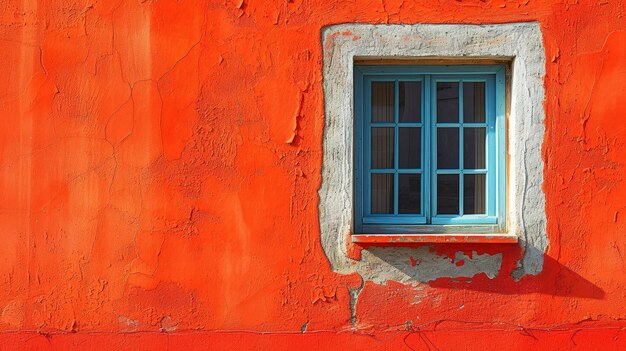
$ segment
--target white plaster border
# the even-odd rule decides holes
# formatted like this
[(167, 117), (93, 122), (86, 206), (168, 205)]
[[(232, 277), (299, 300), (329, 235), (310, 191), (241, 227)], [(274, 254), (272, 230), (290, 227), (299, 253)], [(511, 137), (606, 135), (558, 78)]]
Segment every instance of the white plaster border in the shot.
[[(543, 163), (541, 152), (544, 134), (544, 95), (545, 53), (539, 24), (535, 22), (485, 25), (443, 24), (385, 25), (355, 24), (343, 24), (326, 27), (322, 29), (323, 63), (323, 81), (325, 112), (323, 151), (322, 182), (319, 191), (319, 215), (322, 246), (334, 270), (345, 274), (357, 272), (365, 278), (379, 282), (390, 280), (405, 282), (429, 281), (440, 277), (466, 277), (485, 272), (491, 279), (496, 276), (501, 266), (502, 254), (464, 257), (469, 264), (458, 267), (453, 264), (456, 258), (442, 258), (427, 250), (396, 247), (372, 247), (364, 251), (361, 262), (352, 260), (346, 254), (346, 236), (353, 231), (353, 112), (354, 108), (353, 65), (354, 57), (399, 58), (512, 58), (511, 102), (508, 123), (507, 155), (509, 164), (507, 190), (507, 231), (519, 237), (524, 254), (512, 276), (517, 280), (528, 274), (535, 275), (542, 271), (544, 253), (547, 247), (545, 197), (542, 189), (543, 175)], [(429, 264), (419, 265), (412, 271), (400, 268), (409, 253), (414, 257), (420, 252), (420, 260)]]

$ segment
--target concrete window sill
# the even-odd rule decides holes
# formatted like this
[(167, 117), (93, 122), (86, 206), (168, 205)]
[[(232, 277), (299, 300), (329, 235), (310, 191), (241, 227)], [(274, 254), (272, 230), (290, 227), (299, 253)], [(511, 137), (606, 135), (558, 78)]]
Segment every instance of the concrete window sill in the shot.
[(361, 245), (372, 245), (387, 246), (406, 245), (420, 243), (456, 243), (507, 244), (514, 244), (518, 243), (518, 236), (509, 234), (353, 234), (351, 237), (352, 242)]

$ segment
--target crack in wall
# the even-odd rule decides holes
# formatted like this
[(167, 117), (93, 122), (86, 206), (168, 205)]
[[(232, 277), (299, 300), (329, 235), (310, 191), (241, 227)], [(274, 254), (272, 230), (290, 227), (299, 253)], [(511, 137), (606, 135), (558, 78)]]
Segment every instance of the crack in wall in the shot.
[(356, 308), (358, 300), (359, 295), (365, 284), (365, 280), (360, 275), (359, 277), (361, 281), (359, 286), (355, 288), (348, 288), (349, 293), (350, 297), (350, 304), (349, 302), (350, 310), (350, 320), (352, 327), (356, 327), (357, 321), (357, 313)]

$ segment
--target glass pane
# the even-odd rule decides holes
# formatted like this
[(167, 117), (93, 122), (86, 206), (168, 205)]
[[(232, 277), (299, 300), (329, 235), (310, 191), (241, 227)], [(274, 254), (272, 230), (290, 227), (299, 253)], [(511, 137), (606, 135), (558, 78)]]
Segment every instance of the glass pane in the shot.
[(421, 95), (422, 93), (421, 82), (399, 82), (399, 122), (421, 122)]
[(485, 160), (486, 154), (485, 144), (486, 142), (486, 128), (464, 128), (464, 169), (483, 169), (487, 166)]
[(372, 97), (371, 102), (372, 122), (394, 122), (395, 89), (395, 82), (391, 81), (392, 82), (372, 82)]
[(459, 121), (459, 82), (437, 82), (437, 121), (440, 123), (455, 123)]
[(459, 169), (459, 128), (437, 128), (437, 169)]
[(439, 174), (437, 177), (437, 214), (459, 214), (459, 175), (455, 174)]
[(371, 169), (378, 169), (385, 168), (390, 169), (394, 168), (394, 128), (388, 127), (382, 128), (372, 128), (371, 157)]
[(486, 103), (485, 98), (485, 82), (463, 82), (463, 119), (464, 123), (485, 123), (485, 107)]
[(371, 174), (371, 214), (394, 214), (394, 174)]
[(466, 174), (464, 177), (464, 197), (463, 202), (464, 214), (486, 214), (486, 205), (485, 190), (486, 178), (485, 174)]
[(403, 214), (419, 214), (421, 211), (421, 174), (399, 174), (399, 183), (398, 213)]
[(399, 168), (414, 168), (412, 169), (420, 168), (421, 152), (421, 128), (417, 127), (405, 127), (403, 128), (399, 128)]

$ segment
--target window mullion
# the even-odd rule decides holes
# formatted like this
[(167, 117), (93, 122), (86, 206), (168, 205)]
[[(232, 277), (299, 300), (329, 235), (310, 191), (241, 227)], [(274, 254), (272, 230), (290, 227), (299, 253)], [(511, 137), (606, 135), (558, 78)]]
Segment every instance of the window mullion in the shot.
[(396, 78), (394, 86), (395, 91), (394, 92), (394, 153), (394, 215), (398, 215), (399, 191), (399, 187), (398, 183), (399, 179), (398, 173), (399, 161), (399, 129), (398, 125), (399, 119), (399, 82)]
[(436, 167), (436, 146), (435, 137), (436, 129), (434, 113), (436, 106), (436, 83), (430, 74), (426, 76), (427, 87), (428, 95), (425, 100), (427, 105), (425, 109), (426, 111), (426, 122), (429, 129), (427, 135), (427, 147), (429, 148), (428, 161), (426, 165), (428, 177), (428, 182), (426, 183), (428, 204), (427, 209), (428, 210), (427, 223), (432, 223), (432, 219), (436, 208), (436, 193), (435, 189), (436, 183), (436, 177), (435, 173)]
[(424, 75), (422, 82), (422, 105), (420, 106), (422, 119), (422, 128), (421, 167), (422, 171), (421, 176), (421, 195), (421, 208), (427, 224), (431, 224), (430, 193), (430, 185), (431, 179), (430, 174), (431, 168), (430, 155), (431, 141), (430, 134), (431, 130), (430, 113), (430, 97), (431, 93), (430, 88), (430, 75)]
[(462, 79), (458, 81), (459, 87), (459, 120), (460, 124), (459, 131), (459, 182), (459, 215), (462, 216), (464, 215), (464, 210), (463, 206), (464, 202), (464, 177), (463, 173), (464, 167), (464, 121), (463, 108), (464, 104), (463, 97), (463, 81)]

